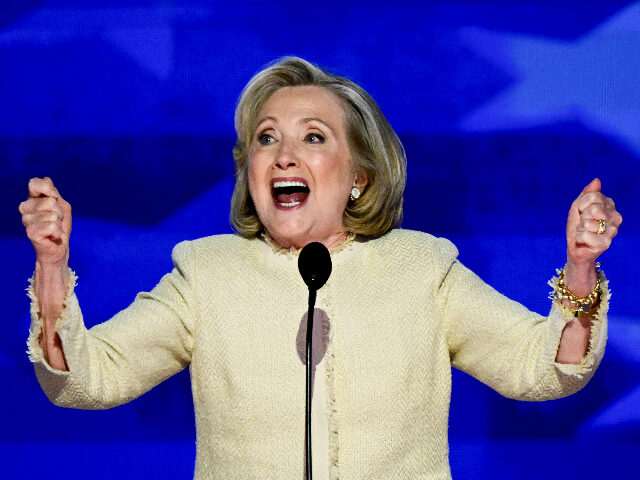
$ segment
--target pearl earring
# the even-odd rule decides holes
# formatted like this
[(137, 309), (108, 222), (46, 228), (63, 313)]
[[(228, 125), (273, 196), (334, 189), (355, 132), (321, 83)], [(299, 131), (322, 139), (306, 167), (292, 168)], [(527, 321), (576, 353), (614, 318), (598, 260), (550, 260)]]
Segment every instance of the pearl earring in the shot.
[(354, 186), (351, 191), (350, 197), (351, 201), (354, 201), (360, 197), (361, 193), (358, 187)]

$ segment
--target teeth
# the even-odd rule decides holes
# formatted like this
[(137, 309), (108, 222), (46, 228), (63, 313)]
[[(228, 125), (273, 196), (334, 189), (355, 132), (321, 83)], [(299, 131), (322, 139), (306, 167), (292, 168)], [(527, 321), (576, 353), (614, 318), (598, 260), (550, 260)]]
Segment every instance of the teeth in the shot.
[(274, 182), (273, 187), (273, 188), (294, 187), (294, 186), (301, 187), (307, 187), (307, 185), (302, 182), (298, 181), (277, 181), (279, 182)]
[(279, 205), (283, 206), (284, 207), (293, 207), (298, 205), (302, 202), (296, 201), (291, 201), (293, 202), (285, 203), (280, 203), (279, 201)]

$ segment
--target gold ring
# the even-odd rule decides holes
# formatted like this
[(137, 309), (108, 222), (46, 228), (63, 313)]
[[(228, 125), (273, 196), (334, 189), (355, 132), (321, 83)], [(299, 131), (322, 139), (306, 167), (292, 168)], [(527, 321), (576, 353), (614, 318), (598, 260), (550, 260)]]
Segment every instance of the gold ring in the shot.
[(602, 220), (598, 220), (599, 224), (598, 227), (597, 234), (602, 234), (605, 232), (606, 228), (606, 221)]

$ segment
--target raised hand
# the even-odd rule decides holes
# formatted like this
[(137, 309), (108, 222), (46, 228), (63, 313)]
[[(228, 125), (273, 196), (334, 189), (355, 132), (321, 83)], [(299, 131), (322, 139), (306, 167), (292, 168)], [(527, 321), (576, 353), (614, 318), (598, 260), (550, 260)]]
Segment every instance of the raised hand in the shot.
[(569, 212), (566, 231), (567, 241), (567, 262), (574, 267), (585, 267), (592, 268), (598, 258), (611, 244), (613, 238), (617, 235), (619, 227), (622, 221), (622, 216), (616, 210), (614, 201), (601, 193), (601, 181), (596, 178), (587, 185), (573, 203)]
[(20, 204), (19, 209), (26, 232), (33, 245), (36, 255), (36, 262), (43, 267), (66, 267), (69, 255), (69, 240), (71, 229), (71, 205), (63, 199), (50, 178), (44, 178), (33, 178), (29, 181), (28, 188), (29, 195), (27, 200)]
[(69, 239), (71, 230), (71, 206), (60, 195), (50, 178), (32, 178), (28, 183), (29, 198), (20, 204), (19, 209), (27, 234), (33, 245), (36, 255), (36, 262), (34, 280), (34, 292), (39, 304), (40, 316), (42, 320), (42, 329), (39, 342), (44, 358), (51, 367), (60, 370), (68, 370), (60, 338), (55, 329), (55, 324), (61, 313), (68, 284)]

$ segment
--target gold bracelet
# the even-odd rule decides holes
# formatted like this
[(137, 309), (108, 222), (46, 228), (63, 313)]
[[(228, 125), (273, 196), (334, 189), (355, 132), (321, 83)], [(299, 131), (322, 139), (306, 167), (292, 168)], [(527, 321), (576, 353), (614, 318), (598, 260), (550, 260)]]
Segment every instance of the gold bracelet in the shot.
[[(567, 306), (573, 313), (575, 317), (579, 317), (579, 313), (589, 314), (592, 309), (599, 304), (601, 291), (599, 275), (597, 275), (596, 285), (591, 293), (585, 297), (579, 297), (572, 293), (565, 284), (564, 279), (565, 270), (563, 267), (558, 273), (558, 281), (556, 287), (549, 297), (562, 301), (564, 298), (577, 307), (575, 310)], [(597, 269), (601, 266), (599, 262), (595, 264)]]

